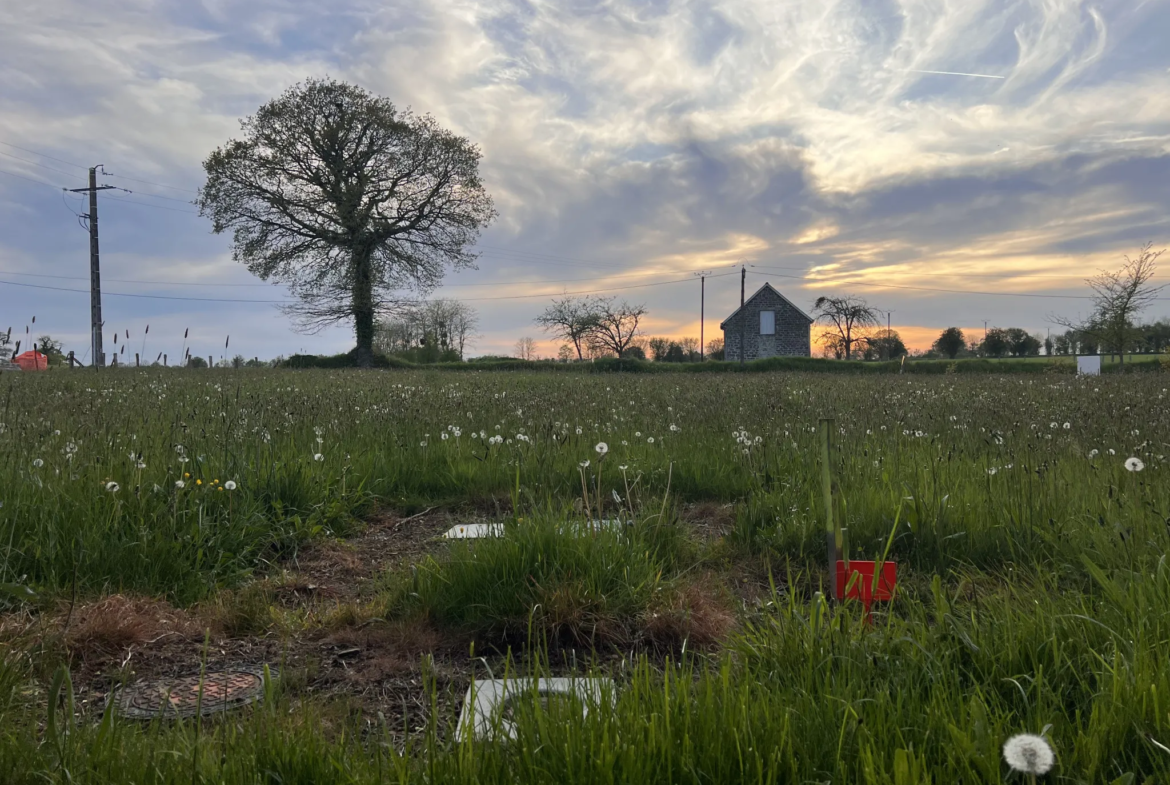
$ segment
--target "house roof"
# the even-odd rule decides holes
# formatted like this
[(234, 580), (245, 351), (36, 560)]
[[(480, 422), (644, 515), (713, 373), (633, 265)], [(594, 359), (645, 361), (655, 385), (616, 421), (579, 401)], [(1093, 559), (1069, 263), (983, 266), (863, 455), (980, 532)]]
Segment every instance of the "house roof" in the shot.
[(803, 316), (811, 323), (815, 320), (807, 315), (802, 309), (797, 306), (790, 300), (777, 290), (770, 283), (766, 282), (756, 292), (746, 299), (745, 303), (737, 309), (720, 323), (720, 330), (724, 325), (738, 314), (767, 289), (776, 295)]

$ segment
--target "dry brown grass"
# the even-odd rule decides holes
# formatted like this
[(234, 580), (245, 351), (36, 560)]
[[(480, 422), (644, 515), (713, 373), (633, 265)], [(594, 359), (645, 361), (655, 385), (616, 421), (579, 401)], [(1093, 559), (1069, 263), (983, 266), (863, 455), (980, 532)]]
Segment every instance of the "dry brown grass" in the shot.
[(200, 640), (205, 636), (206, 625), (193, 615), (159, 600), (116, 594), (74, 609), (63, 638), (71, 658), (77, 661), (86, 662), (121, 654), (133, 647), (148, 646), (166, 640)]
[(658, 650), (677, 651), (685, 645), (689, 649), (712, 649), (718, 647), (735, 627), (736, 618), (725, 592), (720, 590), (713, 579), (708, 577), (695, 581), (682, 584), (667, 592), (650, 609), (643, 621), (642, 628), (643, 644)]

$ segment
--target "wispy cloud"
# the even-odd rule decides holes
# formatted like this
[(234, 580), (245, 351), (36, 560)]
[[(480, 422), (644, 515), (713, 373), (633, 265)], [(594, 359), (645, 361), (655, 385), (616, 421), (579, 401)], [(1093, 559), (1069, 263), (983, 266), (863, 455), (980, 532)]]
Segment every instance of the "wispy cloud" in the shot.
[[(1003, 298), (877, 287), (877, 283), (974, 290), (990, 279), (1004, 292), (1077, 293), (1079, 281), (1040, 276), (1107, 266), (1140, 242), (1170, 234), (1170, 100), (1161, 45), (1170, 30), (1170, 12), (1160, 5), (1098, 7), (1088, 2), (773, 2), (769, 0), (554, 3), (543, 0), (438, 0), (425, 4), (352, 0), (326, 5), (294, 0), (176, 2), (46, 0), (29, 6), (0, 8), (0, 139), (78, 164), (0, 158), (0, 170), (58, 185), (96, 161), (118, 174), (193, 190), (203, 156), (238, 131), (237, 120), (300, 78), (327, 73), (353, 81), (436, 118), (482, 145), (485, 176), (502, 214), (485, 238), (480, 270), (454, 279), (449, 294), (483, 297), (571, 291), (575, 284), (530, 282), (592, 276), (600, 288), (678, 278), (680, 272), (751, 262), (791, 268), (773, 282), (803, 304), (826, 286), (855, 286), (911, 325), (940, 328), (953, 320), (1042, 326), (1046, 310)], [(181, 213), (111, 202), (103, 227), (109, 269), (129, 279), (148, 266), (172, 279), (250, 283), (201, 219)], [(83, 239), (59, 193), (0, 175), (0, 270), (77, 271), (84, 260)], [(477, 300), (486, 326), (482, 350), (505, 351), (530, 326), (541, 300)], [(681, 283), (616, 292), (649, 303), (658, 329), (693, 329), (697, 294), (680, 297)], [(709, 335), (739, 296), (729, 277), (708, 286)], [(276, 330), (250, 353), (273, 354), (299, 348), (310, 340)], [(62, 306), (53, 317), (58, 333), (85, 336), (84, 313)], [(186, 318), (221, 322), (255, 317), (190, 305)], [(148, 194), (186, 198), (179, 192), (139, 184), (135, 198), (161, 207), (184, 208)], [(0, 309), (9, 314), (30, 300), (0, 286)], [(342, 348), (350, 339), (342, 329), (315, 339), (321, 348)], [(146, 319), (148, 312), (109, 303), (116, 319)]]

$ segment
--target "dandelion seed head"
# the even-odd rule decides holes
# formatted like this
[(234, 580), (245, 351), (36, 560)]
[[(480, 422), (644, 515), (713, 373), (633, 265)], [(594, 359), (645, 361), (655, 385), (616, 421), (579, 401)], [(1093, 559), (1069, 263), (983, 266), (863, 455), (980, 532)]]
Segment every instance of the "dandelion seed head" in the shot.
[(1031, 734), (1018, 734), (1008, 739), (1005, 743), (1002, 751), (1005, 762), (1015, 771), (1032, 775), (1043, 775), (1051, 769), (1055, 761), (1055, 757), (1052, 748), (1043, 737)]
[(111, 481), (106, 483), (105, 487), (106, 491), (111, 493), (115, 493), (119, 491), (120, 487), (118, 483), (113, 481)]
[(314, 461), (319, 462), (323, 461), (324, 460), (324, 456), (320, 453), (316, 453), (313, 457)]
[(600, 442), (595, 446), (595, 450), (599, 456), (605, 456), (609, 450), (608, 445), (604, 442)]
[(1145, 467), (1144, 462), (1136, 457), (1130, 457), (1125, 462), (1125, 468), (1131, 472), (1141, 472)]
[(226, 490), (231, 491), (235, 490), (237, 488), (237, 484), (234, 481), (230, 480), (225, 482), (223, 486)]

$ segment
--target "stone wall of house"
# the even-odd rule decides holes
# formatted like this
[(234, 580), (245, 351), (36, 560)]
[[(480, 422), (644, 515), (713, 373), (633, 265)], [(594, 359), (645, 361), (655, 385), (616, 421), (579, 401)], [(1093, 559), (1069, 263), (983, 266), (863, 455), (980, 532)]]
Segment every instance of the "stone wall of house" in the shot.
[[(773, 291), (765, 288), (747, 302), (741, 311), (723, 323), (726, 360), (739, 360), (740, 330), (742, 320), (747, 360), (778, 356), (811, 356), (811, 325), (807, 318), (797, 309)], [(760, 335), (760, 311), (771, 310), (775, 312), (775, 333), (771, 335)]]

